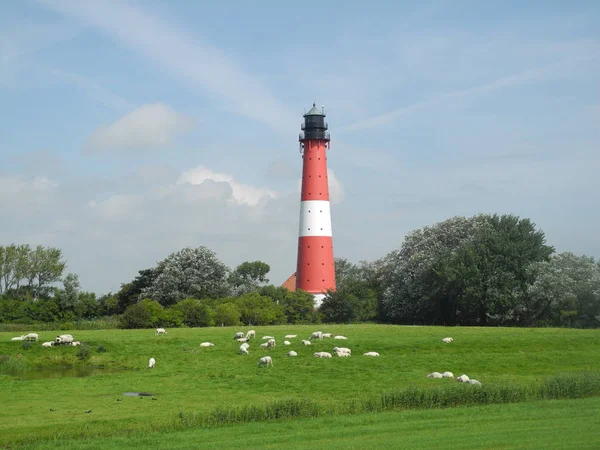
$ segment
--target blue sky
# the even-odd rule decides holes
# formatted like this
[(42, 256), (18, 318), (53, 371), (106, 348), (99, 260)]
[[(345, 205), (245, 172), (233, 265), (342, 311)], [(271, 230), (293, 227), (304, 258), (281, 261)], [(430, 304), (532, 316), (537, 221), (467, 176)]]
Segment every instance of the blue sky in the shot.
[(511, 213), (534, 220), (557, 250), (600, 257), (599, 219), (600, 119), (600, 5), (596, 2), (356, 2), (261, 2), (259, 6), (244, 2), (26, 0), (4, 4), (0, 26), (0, 242), (50, 245), (62, 248), (71, 272), (79, 273), (83, 288), (101, 293), (115, 291), (138, 272), (184, 246), (207, 245), (232, 267), (246, 260), (262, 259), (272, 265), (271, 282), (282, 283), (295, 269), (301, 163), (297, 139), (303, 112), (314, 101), (325, 105), (333, 144), (329, 155), (335, 254), (355, 261), (375, 259), (400, 246), (405, 233), (458, 214)]

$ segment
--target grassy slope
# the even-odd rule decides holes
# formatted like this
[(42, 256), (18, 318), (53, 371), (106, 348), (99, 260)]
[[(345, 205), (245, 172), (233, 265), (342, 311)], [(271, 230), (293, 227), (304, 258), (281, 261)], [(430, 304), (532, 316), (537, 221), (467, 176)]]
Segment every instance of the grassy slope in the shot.
[[(88, 342), (93, 350), (101, 344), (108, 348), (106, 353), (94, 353), (90, 363), (121, 370), (91, 377), (19, 381), (7, 376), (0, 376), (0, 443), (35, 436), (108, 434), (165, 424), (175, 419), (178, 413), (209, 411), (218, 406), (257, 404), (284, 398), (309, 398), (324, 404), (334, 404), (349, 397), (374, 395), (386, 390), (411, 386), (436, 386), (453, 381), (425, 379), (425, 374), (434, 371), (452, 371), (456, 376), (464, 373), (485, 383), (534, 382), (544, 376), (567, 372), (600, 371), (600, 354), (597, 350), (600, 330), (481, 328), (402, 327), (379, 325), (336, 325), (332, 326), (300, 326), (256, 327), (258, 340), (266, 333), (277, 337), (278, 347), (270, 351), (259, 349), (257, 341), (252, 343), (249, 356), (237, 355), (239, 344), (232, 339), (235, 328), (171, 329), (168, 336), (155, 337), (152, 330), (72, 331), (76, 340)], [(21, 355), (24, 364), (50, 366), (73, 362), (77, 348), (43, 348), (38, 344), (24, 352), (20, 342), (10, 342), (11, 333), (0, 333), (0, 354)], [(300, 346), (300, 341), (316, 329), (346, 335), (347, 341), (324, 340), (309, 347)], [(311, 355), (318, 350), (330, 351), (334, 345), (351, 347), (354, 356), (349, 358), (318, 359)], [(120, 396), (125, 391), (146, 391), (156, 394), (158, 401)], [(274, 361), (274, 368), (258, 369), (255, 362), (263, 354), (272, 354)], [(299, 334), (291, 346), (283, 346), (283, 336), (288, 333)], [(197, 345), (204, 340), (214, 342), (217, 347), (202, 349)], [(157, 361), (156, 369), (146, 370), (147, 362), (152, 355)], [(378, 351), (382, 356), (378, 358), (362, 357), (365, 351)], [(57, 332), (43, 332), (40, 341), (51, 340)], [(285, 357), (290, 348), (300, 353), (297, 358)], [(440, 341), (445, 336), (455, 337), (451, 345)], [(90, 408), (93, 414), (84, 414)]]
[(127, 437), (93, 439), (80, 441), (65, 440), (26, 447), (30, 449), (62, 449), (162, 448), (177, 449), (199, 448), (206, 449), (249, 448), (272, 449), (325, 449), (332, 450), (405, 448), (418, 449), (443, 448), (447, 450), (487, 449), (561, 449), (565, 448), (592, 449), (600, 448), (600, 397), (578, 400), (564, 400), (437, 410), (390, 412), (311, 419), (302, 419), (286, 423), (254, 423), (208, 429), (165, 433), (137, 434)]

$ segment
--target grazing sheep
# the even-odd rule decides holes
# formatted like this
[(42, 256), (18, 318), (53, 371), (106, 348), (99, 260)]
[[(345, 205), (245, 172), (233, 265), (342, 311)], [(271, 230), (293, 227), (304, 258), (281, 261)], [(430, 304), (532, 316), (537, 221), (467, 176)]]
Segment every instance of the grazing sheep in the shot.
[(156, 363), (156, 360), (154, 358), (150, 358), (149, 360), (148, 369), (154, 368)]
[(377, 352), (376, 352), (370, 351), (372, 352), (367, 352), (362, 355), (366, 356), (378, 357), (381, 355)]
[(298, 336), (294, 334), (295, 335), (288, 334), (287, 336), (286, 334), (284, 338), (295, 338)]
[(343, 340), (347, 340), (347, 337), (339, 335), (338, 336), (334, 336), (334, 339)]
[(467, 382), (471, 379), (465, 374), (462, 375), (456, 378), (457, 381), (460, 382)]
[(69, 344), (72, 346), (80, 346), (81, 344), (81, 342), (79, 341), (74, 341)]
[(315, 357), (322, 358), (332, 358), (332, 356), (330, 353), (326, 352), (315, 352), (314, 355)]
[(24, 340), (29, 341), (36, 341), (36, 343), (39, 339), (39, 335), (36, 333), (28, 333), (28, 334), (24, 336)]
[(55, 340), (55, 343), (58, 344), (69, 344), (73, 342), (73, 336), (69, 334), (65, 334), (63, 335), (58, 335)]
[(289, 351), (287, 354), (287, 355), (292, 357), (297, 356), (297, 352), (296, 352), (292, 350), (293, 351)]
[(322, 334), (324, 334), (320, 331), (317, 331), (312, 333), (309, 339), (311, 340), (314, 339), (321, 339), (323, 338)]
[(261, 342), (260, 347), (267, 348), (269, 345), (269, 343), (267, 342), (263, 343), (262, 344)]
[(237, 341), (240, 342), (246, 342), (250, 339), (246, 337), (241, 337), (243, 338), (238, 338)]
[(330, 338), (332, 337), (332, 333), (322, 333), (322, 338)]
[(427, 378), (434, 378), (439, 379), (443, 378), (442, 374), (438, 372), (434, 372), (427, 375)]
[(283, 343), (285, 344), (283, 345), (291, 345), (291, 342), (287, 340), (286, 339)]
[(471, 379), (467, 381), (467, 383), (475, 385), (477, 385), (481, 386), (483, 384), (477, 380), (473, 379)]
[(446, 337), (442, 339), (443, 342), (448, 343), (453, 342), (453, 338), (451, 337)]
[(262, 357), (259, 359), (258, 366), (273, 366), (272, 358), (269, 356), (264, 356), (266, 357)]
[(20, 337), (15, 337), (11, 338), (11, 341), (21, 341), (25, 340), (25, 336), (18, 336)]
[(272, 336), (263, 336), (262, 338), (263, 340), (268, 339), (274, 339), (274, 337)]
[(243, 332), (239, 332), (235, 333), (235, 334), (233, 339), (235, 340), (239, 338), (243, 338), (245, 336)]
[(452, 372), (447, 372), (449, 371), (442, 373), (442, 377), (445, 378), (454, 378), (454, 376)]
[(352, 354), (351, 349), (347, 348), (333, 347), (334, 352), (339, 352), (348, 353)]
[(251, 338), (255, 338), (256, 334), (255, 330), (249, 330), (246, 335), (246, 338), (250, 339)]
[(335, 351), (336, 356), (341, 357), (351, 357), (351, 353), (339, 351)]
[(274, 348), (276, 347), (276, 343), (275, 339), (269, 339), (269, 341), (267, 343), (267, 348)]
[(307, 345), (311, 345), (311, 342), (307, 340), (302, 340), (302, 344), (306, 346)]
[(54, 342), (52, 341), (48, 341), (50, 342), (46, 342), (42, 343), (42, 347), (50, 347), (54, 346)]
[(248, 349), (250, 345), (246, 342), (242, 343), (240, 347), (244, 347), (244, 348)]
[(202, 342), (204, 343), (200, 343), (200, 347), (210, 347), (215, 345), (215, 344), (208, 342)]
[(241, 345), (240, 345), (239, 349), (241, 354), (245, 354), (248, 355), (249, 353), (247, 347), (246, 348), (243, 344)]
[(156, 335), (167, 335), (167, 332), (165, 328), (157, 328), (155, 334)]

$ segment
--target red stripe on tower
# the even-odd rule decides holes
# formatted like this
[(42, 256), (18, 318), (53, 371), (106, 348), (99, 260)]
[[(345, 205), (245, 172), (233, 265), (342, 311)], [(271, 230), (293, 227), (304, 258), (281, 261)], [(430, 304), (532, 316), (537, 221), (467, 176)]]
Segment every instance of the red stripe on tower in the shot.
[(325, 114), (323, 110), (319, 111), (313, 103), (313, 108), (304, 115), (305, 122), (301, 127), (303, 131), (299, 138), (303, 162), (297, 262), (296, 281), (296, 289), (301, 289), (315, 295), (316, 307), (318, 307), (327, 290), (335, 290), (336, 286), (333, 252), (332, 232), (327, 167), (327, 151), (329, 147), (330, 137), (327, 131), (328, 127), (324, 120)]

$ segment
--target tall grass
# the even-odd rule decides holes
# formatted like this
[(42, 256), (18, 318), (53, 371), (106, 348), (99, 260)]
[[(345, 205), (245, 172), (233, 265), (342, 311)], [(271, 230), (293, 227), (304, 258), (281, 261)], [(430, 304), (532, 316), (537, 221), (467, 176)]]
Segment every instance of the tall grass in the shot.
[(50, 331), (73, 330), (98, 330), (119, 329), (119, 322), (117, 317), (106, 317), (101, 319), (89, 320), (79, 320), (71, 322), (35, 322), (24, 324), (26, 323), (0, 323), (0, 332), (11, 332), (18, 333), (36, 331)]
[(544, 379), (540, 384), (522, 385), (491, 385), (478, 386), (460, 383), (433, 389), (426, 389), (413, 387), (399, 390), (384, 392), (377, 396), (325, 406), (309, 399), (289, 399), (272, 402), (262, 405), (252, 405), (228, 408), (219, 407), (209, 413), (186, 413), (180, 412), (169, 428), (176, 429), (192, 427), (211, 427), (251, 422), (282, 421), (293, 419), (378, 412), (397, 410), (426, 409), (513, 403), (551, 399), (573, 399), (600, 396), (600, 373), (585, 373), (576, 375), (562, 374)]

